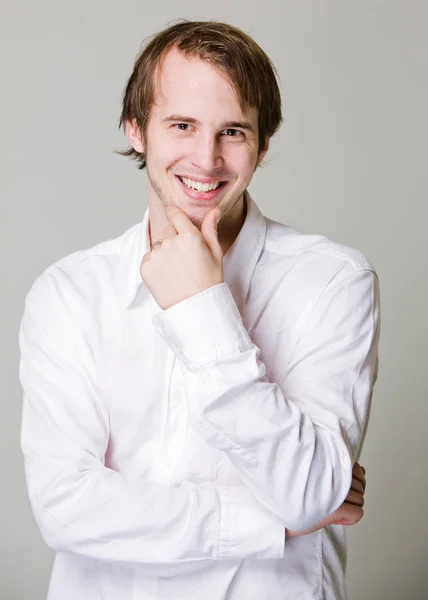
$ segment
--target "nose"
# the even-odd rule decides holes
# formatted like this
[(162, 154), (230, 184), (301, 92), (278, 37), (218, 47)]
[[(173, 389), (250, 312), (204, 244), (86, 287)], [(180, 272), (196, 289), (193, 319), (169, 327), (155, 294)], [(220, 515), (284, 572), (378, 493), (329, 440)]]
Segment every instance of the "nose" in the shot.
[(194, 166), (205, 173), (208, 174), (217, 170), (223, 165), (223, 160), (220, 141), (217, 136), (207, 133), (200, 132), (195, 141), (196, 147), (192, 159)]

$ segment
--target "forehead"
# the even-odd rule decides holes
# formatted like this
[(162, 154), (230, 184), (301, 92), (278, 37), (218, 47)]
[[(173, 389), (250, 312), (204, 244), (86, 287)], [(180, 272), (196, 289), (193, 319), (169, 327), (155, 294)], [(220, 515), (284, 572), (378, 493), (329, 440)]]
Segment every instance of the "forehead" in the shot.
[[(239, 120), (244, 117), (257, 120), (257, 110), (249, 107), (243, 112), (240, 106), (238, 97), (233, 87), (224, 74), (204, 60), (197, 57), (187, 57), (176, 49), (172, 49), (165, 56), (155, 79), (154, 96), (155, 107), (162, 112), (172, 112), (187, 115), (204, 120), (216, 116), (219, 121), (226, 119)], [(196, 114), (191, 114), (192, 110)]]

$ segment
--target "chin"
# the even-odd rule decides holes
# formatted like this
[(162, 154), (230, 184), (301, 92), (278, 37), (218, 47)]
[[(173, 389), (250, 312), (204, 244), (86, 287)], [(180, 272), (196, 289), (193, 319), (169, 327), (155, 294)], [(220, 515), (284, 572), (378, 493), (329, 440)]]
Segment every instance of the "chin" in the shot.
[(185, 204), (183, 205), (179, 205), (179, 208), (185, 212), (188, 217), (194, 225), (200, 229), (203, 221), (208, 213), (212, 210), (213, 207), (207, 208), (209, 207), (197, 206), (190, 206)]
[(202, 216), (193, 214), (188, 212), (189, 211), (184, 211), (187, 215), (192, 223), (199, 229), (201, 229), (202, 224), (205, 217), (205, 215)]

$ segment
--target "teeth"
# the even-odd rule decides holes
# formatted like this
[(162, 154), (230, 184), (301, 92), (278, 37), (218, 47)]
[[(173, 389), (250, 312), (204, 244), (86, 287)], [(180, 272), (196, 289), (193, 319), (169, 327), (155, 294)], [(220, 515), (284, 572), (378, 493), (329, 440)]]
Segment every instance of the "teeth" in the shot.
[(203, 183), (199, 182), (183, 177), (179, 178), (186, 186), (199, 192), (206, 192), (214, 190), (218, 188), (221, 182)]

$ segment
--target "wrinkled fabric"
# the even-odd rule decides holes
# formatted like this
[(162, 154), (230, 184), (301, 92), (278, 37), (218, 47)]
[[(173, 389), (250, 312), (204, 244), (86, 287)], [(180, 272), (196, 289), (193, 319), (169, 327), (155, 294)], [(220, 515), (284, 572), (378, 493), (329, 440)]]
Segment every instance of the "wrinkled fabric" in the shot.
[(21, 440), (29, 495), (35, 518), (46, 543), (56, 551), (48, 595), (48, 600), (256, 600), (345, 598), (346, 539), (343, 526), (332, 526), (306, 536), (286, 538), (285, 529), (298, 530), (312, 526), (340, 506), (349, 492), (353, 463), (358, 459), (365, 435), (378, 364), (379, 308), (378, 280), (373, 267), (361, 252), (316, 235), (307, 235), (264, 217), (247, 193), (247, 218), (236, 240), (224, 258), (225, 282), (162, 311), (139, 276), (139, 264), (148, 247), (149, 214), (118, 238), (63, 258), (37, 278), (27, 296), (20, 331), (20, 377), (24, 392)]

